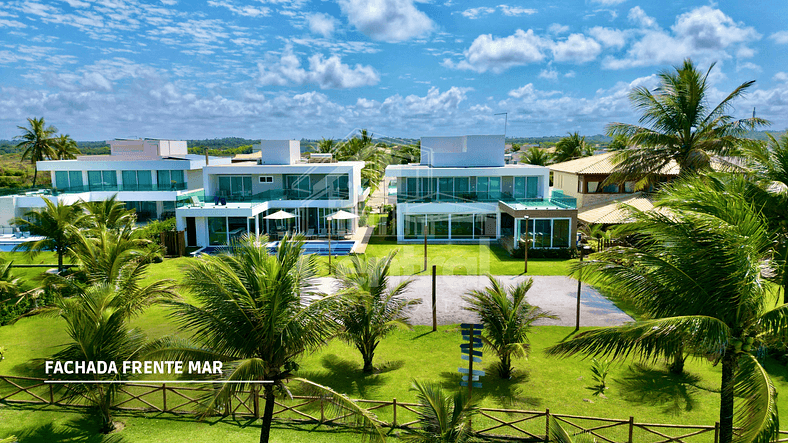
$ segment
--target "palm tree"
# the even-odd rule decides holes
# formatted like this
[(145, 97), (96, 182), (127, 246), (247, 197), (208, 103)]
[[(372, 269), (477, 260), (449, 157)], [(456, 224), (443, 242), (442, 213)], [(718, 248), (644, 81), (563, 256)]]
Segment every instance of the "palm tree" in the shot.
[(363, 372), (370, 373), (374, 370), (373, 359), (375, 351), (382, 339), (397, 327), (410, 328), (407, 315), (407, 308), (421, 302), (417, 299), (408, 300), (402, 296), (412, 281), (407, 279), (392, 288), (388, 288), (388, 278), (391, 264), (398, 251), (394, 250), (379, 261), (373, 257), (366, 260), (357, 256), (350, 256), (351, 267), (339, 266), (335, 271), (341, 288), (340, 293), (346, 302), (339, 305), (335, 315), (343, 325), (338, 337), (358, 348), (364, 363)]
[(552, 164), (553, 156), (547, 151), (535, 146), (532, 146), (527, 150), (521, 158), (523, 162), (529, 164), (533, 165), (546, 166)]
[(613, 159), (618, 165), (608, 180), (615, 183), (627, 181), (637, 181), (640, 188), (653, 183), (674, 162), (679, 166), (680, 175), (710, 169), (712, 157), (728, 156), (744, 136), (746, 131), (769, 123), (759, 118), (735, 119), (727, 114), (736, 98), (742, 96), (756, 81), (744, 82), (713, 108), (709, 103), (709, 90), (707, 81), (714, 64), (703, 74), (690, 59), (686, 59), (681, 67), (674, 67), (675, 71), (663, 71), (658, 74), (660, 84), (653, 92), (644, 87), (637, 87), (629, 95), (630, 102), (640, 114), (639, 123), (644, 126), (621, 123), (610, 123), (606, 129), (609, 136), (625, 136), (628, 141), (628, 147), (616, 153)]
[(463, 389), (458, 390), (452, 394), (448, 394), (437, 384), (415, 380), (411, 389), (417, 392), (419, 406), (418, 408), (419, 424), (420, 428), (409, 429), (407, 434), (400, 437), (405, 441), (417, 443), (463, 443), (468, 441), (472, 434), (470, 423), (471, 418), (477, 413), (478, 409), (467, 391)]
[[(263, 384), (265, 402), (260, 441), (268, 443), (275, 402), (274, 389), (286, 391), (285, 383), (298, 368), (297, 359), (305, 352), (318, 348), (338, 330), (339, 325), (328, 310), (335, 301), (333, 297), (320, 298), (307, 304), (302, 302), (303, 298), (317, 295), (313, 280), (319, 270), (315, 255), (302, 255), (303, 235), (292, 238), (284, 237), (274, 255), (258, 245), (267, 241), (266, 237), (245, 236), (229, 246), (226, 253), (215, 256), (205, 256), (186, 264), (183, 287), (194, 294), (196, 305), (173, 301), (169, 303), (174, 309), (172, 316), (182, 330), (193, 332), (192, 340), (165, 338), (154, 344), (149, 355), (178, 360), (220, 360), (225, 362), (224, 380), (242, 382), (224, 384), (211, 395), (210, 406), (216, 407), (226, 404), (227, 399), (245, 389), (258, 389), (260, 381), (271, 382)], [(374, 422), (369, 415), (359, 410), (364, 424), (373, 427)], [(352, 401), (347, 407), (354, 408)]]
[[(670, 213), (630, 211), (635, 223), (628, 229), (639, 234), (638, 246), (613, 248), (591, 256), (592, 260), (578, 265), (575, 271), (577, 276), (592, 284), (600, 283), (628, 296), (648, 312), (653, 319), (619, 326), (584, 331), (573, 338), (548, 349), (548, 354), (563, 356), (579, 353), (591, 356), (608, 356), (617, 359), (633, 356), (652, 361), (675, 355), (678, 349), (687, 349), (690, 353), (722, 364), (720, 412), (720, 443), (731, 443), (735, 424), (743, 429), (742, 441), (766, 442), (777, 431), (776, 393), (768, 375), (750, 351), (783, 342), (788, 335), (788, 304), (769, 310), (766, 305), (767, 288), (761, 275), (761, 267), (771, 248), (771, 234), (759, 206), (742, 190), (748, 185), (743, 177), (714, 182), (697, 178), (665, 188), (656, 204)], [(734, 394), (742, 399), (734, 421)]]
[(485, 346), (493, 350), (499, 358), (499, 362), (496, 366), (498, 376), (506, 380), (512, 377), (512, 359), (525, 356), (528, 348), (528, 340), (527, 335), (532, 325), (536, 320), (544, 318), (557, 318), (556, 316), (528, 303), (525, 298), (534, 281), (529, 279), (513, 286), (507, 286), (492, 276), (488, 275), (490, 284), (483, 290), (472, 290), (462, 299), (469, 305), (463, 309), (476, 313), (480, 318), (484, 325), (482, 340)]
[(580, 136), (578, 132), (570, 133), (568, 137), (564, 137), (557, 142), (554, 157), (555, 162), (558, 163), (583, 157), (593, 155), (594, 151), (593, 147), (586, 144), (584, 136)]
[(784, 134), (778, 139), (767, 133), (768, 139), (767, 143), (756, 141), (748, 141), (742, 144), (741, 151), (744, 157), (752, 181), (759, 185), (763, 192), (753, 197), (762, 202), (764, 210), (771, 224), (775, 237), (774, 260), (776, 264), (773, 281), (778, 284), (783, 292), (783, 303), (788, 303), (788, 134)]
[(317, 153), (332, 153), (334, 150), (336, 145), (335, 140), (331, 138), (327, 139), (323, 137), (317, 144)]
[(54, 158), (62, 160), (75, 159), (77, 155), (81, 154), (76, 141), (74, 141), (68, 134), (62, 134), (52, 139), (52, 143), (55, 154)]
[(46, 250), (54, 250), (58, 257), (58, 272), (63, 272), (63, 257), (71, 244), (73, 227), (80, 226), (83, 216), (77, 205), (68, 205), (59, 200), (56, 204), (47, 198), (42, 197), (46, 208), (30, 210), (21, 218), (13, 219), (12, 224), (30, 232), (31, 235), (44, 237), (40, 239), (22, 243), (14, 247), (14, 251), (24, 251), (34, 254)]
[(56, 361), (113, 362), (118, 368), (117, 373), (97, 374), (63, 375), (64, 379), (75, 378), (82, 380), (101, 381), (106, 383), (71, 383), (62, 399), (66, 401), (86, 401), (96, 408), (101, 419), (101, 432), (108, 433), (113, 430), (115, 426), (112, 420), (111, 409), (122, 385), (105, 382), (125, 380), (127, 376), (121, 369), (122, 362), (140, 359), (142, 350), (146, 341), (145, 335), (138, 328), (130, 329), (127, 323), (145, 308), (159, 300), (158, 294), (147, 292), (130, 292), (117, 289), (111, 285), (97, 284), (80, 291), (77, 296), (68, 298), (57, 296), (54, 306), (42, 309), (38, 312), (60, 316), (67, 324), (67, 332), (73, 341), (51, 358)]
[(385, 167), (384, 154), (384, 145), (381, 143), (374, 143), (372, 134), (368, 133), (367, 129), (362, 129), (359, 134), (342, 143), (336, 144), (334, 151), (334, 157), (340, 161), (364, 161), (365, 165), (361, 172), (362, 179), (367, 181), (374, 192), (382, 178)]
[(93, 201), (88, 202), (82, 201), (78, 202), (85, 213), (85, 221), (87, 225), (100, 229), (104, 228), (112, 230), (131, 229), (136, 221), (136, 215), (134, 210), (126, 209), (125, 203), (117, 201), (117, 193), (111, 197), (105, 200)]
[(28, 118), (29, 127), (19, 126), (17, 127), (24, 132), (22, 134), (13, 138), (21, 141), (16, 146), (24, 149), (21, 159), (24, 160), (29, 159), (34, 167), (34, 175), (32, 187), (35, 187), (37, 179), (37, 171), (36, 162), (44, 160), (57, 158), (56, 154), (53, 148), (53, 136), (58, 130), (53, 126), (46, 126), (44, 119), (43, 117), (38, 119), (34, 118)]

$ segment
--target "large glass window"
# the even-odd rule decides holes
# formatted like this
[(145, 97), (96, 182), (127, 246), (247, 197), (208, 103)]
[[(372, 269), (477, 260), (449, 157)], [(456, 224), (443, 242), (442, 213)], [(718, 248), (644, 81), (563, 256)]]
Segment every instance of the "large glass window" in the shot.
[(497, 232), (496, 219), (496, 214), (476, 214), (474, 217), (474, 234), (475, 238), (488, 237), (495, 237)]
[(404, 227), (404, 239), (413, 239), (422, 238), (423, 234), (424, 222), (424, 215), (405, 215), (404, 219), (405, 223), (403, 229)]
[(225, 217), (207, 217), (208, 225), (209, 245), (223, 245), (227, 243), (227, 234), (226, 223), (227, 221)]
[(526, 198), (539, 198), (538, 181), (538, 177), (527, 177)]
[(342, 175), (330, 175), (326, 176), (326, 179), (329, 199), (349, 199), (349, 176), (344, 174)]
[(132, 209), (136, 212), (137, 220), (140, 221), (146, 221), (154, 219), (157, 217), (157, 207), (156, 202), (144, 201), (129, 201), (125, 203), (127, 209)]
[(122, 171), (123, 189), (126, 190), (134, 190), (143, 191), (152, 190), (152, 176), (150, 170), (141, 170), (137, 171), (131, 170)]
[(182, 170), (157, 170), (157, 179), (158, 189), (162, 190), (167, 189), (171, 189), (175, 190), (184, 189), (185, 182), (184, 181), (184, 174)]
[(113, 191), (117, 190), (117, 176), (115, 171), (88, 171), (88, 182), (90, 190), (109, 191)]
[(489, 177), (489, 199), (499, 199), (501, 196), (501, 177)]
[(568, 248), (570, 245), (570, 241), (569, 237), (570, 233), (570, 219), (553, 219), (553, 229), (552, 248)]
[(473, 237), (473, 217), (472, 213), (467, 215), (452, 215), (451, 220), (451, 235), (452, 239), (469, 239)]
[(536, 248), (547, 248), (551, 247), (552, 232), (551, 219), (536, 219), (534, 222), (533, 243), (531, 244)]
[(514, 198), (524, 198), (525, 196), (526, 181), (526, 177), (514, 177), (514, 185), (513, 194)]
[(455, 177), (454, 180), (454, 185), (455, 193), (460, 195), (469, 193), (469, 177)]
[(219, 185), (218, 196), (223, 197), (241, 198), (252, 197), (252, 176), (219, 176)]
[(69, 188), (69, 179), (67, 171), (56, 171), (55, 175), (56, 181), (56, 187), (61, 190)]
[(439, 200), (452, 200), (454, 197), (453, 193), (454, 191), (454, 178), (449, 178), (444, 177), (438, 179)]
[(433, 239), (449, 239), (449, 214), (430, 214), (428, 217), (428, 230), (427, 237)]
[(239, 239), (248, 232), (247, 219), (246, 217), (228, 217), (228, 221), (229, 241), (232, 242)]
[(69, 171), (69, 176), (70, 188), (82, 188), (83, 186), (82, 171)]

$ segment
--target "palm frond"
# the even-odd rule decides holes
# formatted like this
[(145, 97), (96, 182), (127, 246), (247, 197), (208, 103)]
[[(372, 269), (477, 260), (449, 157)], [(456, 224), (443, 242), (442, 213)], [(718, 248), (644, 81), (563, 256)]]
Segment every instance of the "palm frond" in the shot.
[(779, 427), (779, 416), (777, 410), (777, 392), (769, 376), (752, 354), (742, 353), (738, 360), (738, 366), (735, 377), (735, 391), (740, 400), (735, 413), (735, 426), (742, 430), (734, 438), (734, 442), (761, 443), (769, 443), (778, 435)]

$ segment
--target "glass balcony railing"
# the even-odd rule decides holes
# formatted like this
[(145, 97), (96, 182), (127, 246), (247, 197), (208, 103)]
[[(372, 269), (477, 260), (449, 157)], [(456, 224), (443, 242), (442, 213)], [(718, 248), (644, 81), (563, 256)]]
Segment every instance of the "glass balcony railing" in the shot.
[(160, 184), (145, 184), (130, 185), (126, 184), (114, 185), (100, 185), (78, 186), (63, 188), (54, 188), (50, 190), (52, 194), (66, 193), (101, 192), (117, 192), (140, 191), (179, 191), (187, 189), (186, 183), (173, 183), (164, 185)]
[(397, 203), (420, 203), (443, 202), (463, 202), (467, 203), (476, 202), (496, 202), (501, 201), (509, 203), (519, 203), (527, 206), (542, 207), (556, 207), (568, 209), (576, 209), (576, 199), (572, 197), (566, 197), (561, 194), (546, 198), (539, 197), (533, 198), (515, 196), (510, 193), (500, 192), (435, 192), (431, 193), (420, 193), (412, 194), (408, 193), (396, 194)]
[(193, 192), (183, 196), (179, 196), (176, 203), (178, 207), (191, 205), (193, 201), (191, 197), (196, 197), (200, 202), (211, 204), (222, 201), (236, 203), (242, 202), (251, 203), (261, 203), (270, 201), (293, 200), (349, 200), (349, 191), (323, 189), (318, 191), (286, 190), (271, 190), (256, 194), (246, 193), (220, 193), (216, 195), (205, 195), (204, 191)]

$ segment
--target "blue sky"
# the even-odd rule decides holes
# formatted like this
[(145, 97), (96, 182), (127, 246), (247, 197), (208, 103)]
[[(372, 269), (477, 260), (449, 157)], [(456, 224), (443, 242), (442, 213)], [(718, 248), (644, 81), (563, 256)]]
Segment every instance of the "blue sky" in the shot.
[(560, 135), (572, 130), (590, 135), (603, 132), (606, 123), (637, 121), (626, 97), (632, 86), (654, 87), (656, 73), (691, 57), (704, 68), (716, 61), (711, 77), (711, 99), (718, 101), (743, 81), (758, 80), (731, 112), (740, 118), (751, 115), (753, 107), (779, 131), (788, 127), (788, 3), (783, 1), (649, 2), (630, 0), (548, 1), (370, 0), (33, 0), (0, 2), (0, 140), (14, 137), (27, 117), (41, 117), (78, 140), (98, 140), (134, 136), (185, 139), (237, 136), (262, 139), (344, 137), (363, 127), (378, 135), (397, 137), (503, 133), (503, 117), (494, 114), (508, 111), (508, 136)]

